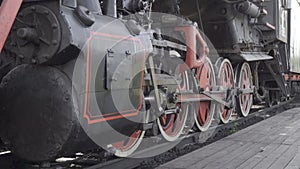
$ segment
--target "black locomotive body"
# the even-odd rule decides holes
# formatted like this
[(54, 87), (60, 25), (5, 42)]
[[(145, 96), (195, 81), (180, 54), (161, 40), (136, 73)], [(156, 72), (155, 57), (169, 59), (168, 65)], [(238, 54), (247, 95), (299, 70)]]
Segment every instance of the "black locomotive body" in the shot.
[(176, 0), (147, 1), (143, 0), (24, 0), (2, 52), (0, 72), (2, 81), (0, 86), (1, 98), (1, 138), (13, 153), (24, 160), (38, 162), (52, 160), (58, 157), (100, 148), (112, 152), (119, 157), (127, 157), (135, 151), (144, 137), (160, 135), (168, 141), (175, 141), (191, 130), (204, 131), (208, 129), (213, 119), (218, 119), (223, 123), (227, 123), (234, 112), (246, 117), (249, 113), (253, 102), (264, 102), (269, 105), (275, 104), (291, 96), (290, 87), (284, 76), (290, 69), (289, 61), (290, 11), (289, 1), (276, 0), (272, 1), (254, 0), (186, 0), (180, 3)]
[[(245, 60), (252, 64), (253, 76), (256, 87), (259, 91), (255, 94), (259, 100), (263, 97), (267, 99), (269, 103), (279, 101), (282, 93), (285, 97), (290, 95), (290, 90), (287, 83), (285, 83), (284, 76), (290, 69), (289, 51), (290, 23), (290, 19), (291, 1), (229, 1), (204, 1), (196, 1), (190, 0), (183, 4), (182, 12), (186, 15), (191, 16), (192, 20), (196, 20), (200, 23), (203, 22), (203, 30), (212, 42), (220, 55), (224, 57), (230, 58), (234, 65), (239, 63), (241, 60)], [(190, 10), (191, 6), (195, 9)], [(255, 66), (253, 64), (260, 64)]]

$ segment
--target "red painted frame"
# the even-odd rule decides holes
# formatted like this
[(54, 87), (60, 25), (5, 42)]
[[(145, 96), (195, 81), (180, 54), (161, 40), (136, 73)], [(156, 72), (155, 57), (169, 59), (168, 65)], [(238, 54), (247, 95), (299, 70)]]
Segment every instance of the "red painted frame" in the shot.
[[(196, 27), (192, 25), (188, 26), (176, 27), (175, 29), (176, 31), (180, 31), (184, 33), (185, 34), (187, 49), (186, 59), (185, 63), (187, 64), (189, 68), (200, 68), (203, 63), (203, 58), (208, 56), (209, 50), (209, 49), (206, 43), (203, 39), (200, 33)], [(197, 57), (197, 42), (199, 43), (202, 49), (202, 51), (200, 48), (200, 56), (198, 60)]]

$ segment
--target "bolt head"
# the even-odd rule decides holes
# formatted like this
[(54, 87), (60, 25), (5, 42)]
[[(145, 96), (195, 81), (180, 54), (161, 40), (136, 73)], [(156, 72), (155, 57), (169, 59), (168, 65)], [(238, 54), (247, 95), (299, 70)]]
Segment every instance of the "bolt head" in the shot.
[(128, 49), (127, 51), (125, 51), (126, 56), (127, 55), (131, 55), (131, 53)]
[(54, 23), (53, 25), (52, 23), (52, 28), (55, 29), (59, 26), (58, 25)]
[(49, 11), (48, 10), (44, 10), (44, 12), (42, 12), (46, 15), (49, 15)]
[(18, 45), (14, 42), (13, 41), (10, 45), (14, 47)]
[(49, 59), (51, 57), (49, 55), (45, 55), (43, 56), (45, 59)]
[(36, 64), (37, 62), (37, 60), (35, 59), (33, 59), (31, 60), (33, 64)]
[(52, 43), (53, 45), (57, 45), (59, 43), (55, 40), (53, 40)]
[(32, 11), (36, 11), (36, 7), (34, 6), (32, 6), (31, 9)]
[(23, 17), (24, 15), (21, 11), (18, 15), (19, 17)]

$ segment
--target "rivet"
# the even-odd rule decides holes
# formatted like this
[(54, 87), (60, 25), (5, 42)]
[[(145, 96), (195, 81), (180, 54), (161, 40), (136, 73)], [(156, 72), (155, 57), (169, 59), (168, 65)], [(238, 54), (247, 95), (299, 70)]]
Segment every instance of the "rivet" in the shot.
[(55, 29), (58, 27), (57, 24), (53, 23), (55, 24), (52, 24), (52, 28)]
[(65, 96), (64, 100), (67, 101), (69, 101), (69, 96)]
[(127, 51), (125, 51), (126, 56), (127, 55), (131, 55), (131, 53), (128, 49)]
[(45, 59), (49, 59), (50, 58), (49, 55), (45, 55), (43, 56)]
[(3, 83), (7, 83), (8, 81), (8, 80), (5, 76), (2, 80)]
[(115, 52), (111, 49), (108, 49), (107, 52), (109, 53), (113, 53)]
[(36, 7), (34, 6), (32, 6), (31, 9), (32, 11), (36, 11)]
[(49, 15), (49, 11), (48, 10), (44, 10), (44, 13), (45, 15)]
[(14, 47), (17, 45), (14, 41), (13, 43), (12, 41), (11, 46), (15, 46)]
[(221, 14), (225, 15), (227, 13), (227, 9), (226, 8), (222, 8), (221, 10)]
[(36, 59), (32, 59), (32, 63), (35, 64), (37, 63), (37, 60)]
[(217, 24), (216, 26), (215, 24), (213, 27), (214, 30), (217, 30), (218, 28)]
[(59, 43), (55, 40), (53, 40), (52, 43), (53, 45), (57, 45)]
[(117, 79), (116, 78), (112, 78), (109, 80), (113, 81), (117, 81)]
[(18, 55), (18, 56), (20, 59), (24, 59), (24, 55), (20, 55), (22, 54)]

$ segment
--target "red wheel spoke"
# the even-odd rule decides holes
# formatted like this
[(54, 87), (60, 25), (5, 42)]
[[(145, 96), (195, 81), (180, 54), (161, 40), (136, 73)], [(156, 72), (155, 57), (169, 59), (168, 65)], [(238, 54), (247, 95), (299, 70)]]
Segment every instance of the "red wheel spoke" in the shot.
[(140, 142), (144, 135), (144, 131), (140, 130), (136, 130), (129, 136), (124, 140), (117, 142), (113, 143), (112, 145), (116, 150), (116, 155), (121, 157), (125, 157), (131, 154), (136, 150), (140, 143)]
[[(215, 107), (214, 103), (211, 101), (206, 101), (204, 102), (200, 102), (196, 104), (199, 104), (195, 107), (198, 107), (197, 112), (195, 115), (196, 122), (196, 126), (197, 126), (199, 130), (204, 131), (208, 129), (210, 125), (213, 118)], [(196, 79), (198, 82), (199, 87), (206, 91), (208, 90), (212, 90), (212, 87), (215, 86), (215, 76), (214, 72), (213, 67), (209, 59), (210, 58), (205, 58), (204, 62), (203, 60), (203, 65), (197, 69)]]
[(201, 124), (205, 124), (207, 120), (208, 116), (207, 117), (207, 113), (209, 110), (210, 102), (203, 102), (201, 103), (200, 104), (200, 109), (202, 110), (199, 110), (199, 115), (201, 122)]
[(175, 115), (174, 114), (170, 114), (170, 119), (168, 124), (167, 122), (167, 124), (164, 128), (164, 129), (168, 134), (168, 132), (172, 132), (172, 130), (174, 123)]
[[(233, 88), (234, 86), (234, 75), (232, 66), (229, 60), (220, 58), (217, 62), (216, 65), (217, 70), (218, 68), (218, 84), (220, 87), (221, 85), (224, 90)], [(224, 107), (226, 106), (222, 104), (218, 104), (218, 112), (220, 119), (222, 123), (228, 123), (231, 116), (233, 110), (229, 110)], [(222, 97), (226, 97), (226, 93), (225, 95), (224, 93)]]
[(223, 118), (226, 118), (228, 116), (229, 110), (225, 109), (224, 109), (222, 114)]
[[(177, 114), (177, 112), (173, 112), (170, 114), (163, 115), (159, 118), (157, 122), (158, 122), (159, 128), (162, 135), (166, 140), (170, 141), (174, 141), (179, 138), (179, 137), (182, 133), (183, 128), (184, 128), (187, 115), (187, 106), (182, 106), (181, 103), (177, 103), (176, 106), (177, 109), (181, 109), (180, 113)], [(183, 92), (191, 90), (190, 89), (189, 81), (187, 72), (182, 72), (177, 76), (175, 76), (180, 78), (177, 89), (179, 92)]]
[[(248, 63), (243, 63), (238, 69), (238, 71), (236, 75), (238, 80), (238, 87), (241, 89), (251, 89), (252, 83), (252, 78), (251, 71), (250, 67)], [(239, 113), (243, 116), (247, 116), (249, 114), (251, 106), (252, 106), (253, 98), (252, 94), (242, 94), (240, 95), (239, 96), (237, 102), (238, 109), (237, 109)]]
[(163, 115), (161, 118), (162, 124), (164, 124), (165, 125), (167, 121), (167, 119), (166, 115)]

